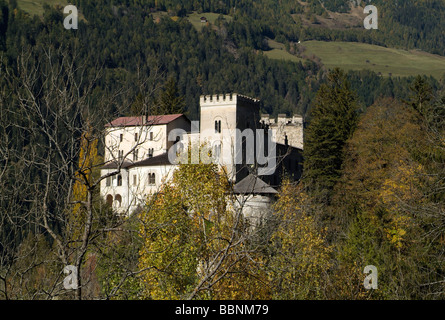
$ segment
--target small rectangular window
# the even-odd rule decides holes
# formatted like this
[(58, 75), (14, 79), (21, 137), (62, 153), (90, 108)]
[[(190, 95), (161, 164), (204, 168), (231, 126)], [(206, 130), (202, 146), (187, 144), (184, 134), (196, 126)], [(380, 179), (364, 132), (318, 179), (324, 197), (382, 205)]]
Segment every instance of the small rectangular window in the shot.
[(120, 134), (120, 142), (124, 141), (123, 140), (123, 134)]
[(155, 185), (156, 183), (155, 173), (148, 173), (148, 184), (151, 185)]
[(106, 180), (106, 185), (107, 187), (111, 186), (111, 177), (107, 177)]
[(138, 139), (138, 133), (135, 133), (135, 140), (137, 143)]
[(151, 141), (153, 141), (153, 132), (150, 132), (149, 139)]
[(137, 175), (133, 175), (133, 185), (136, 186), (137, 184)]
[(118, 175), (117, 180), (117, 186), (122, 186), (122, 176), (120, 175)]

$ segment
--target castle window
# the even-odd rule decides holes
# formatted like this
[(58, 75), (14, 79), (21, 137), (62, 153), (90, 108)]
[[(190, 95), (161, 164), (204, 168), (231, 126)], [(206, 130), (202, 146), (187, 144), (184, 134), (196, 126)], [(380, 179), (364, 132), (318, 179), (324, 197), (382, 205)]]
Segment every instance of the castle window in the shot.
[(221, 120), (216, 120), (215, 123), (215, 133), (221, 133)]
[(115, 197), (115, 201), (114, 202), (116, 207), (120, 207), (122, 202), (122, 198), (121, 195), (117, 194)]
[(124, 141), (123, 140), (123, 134), (120, 134), (120, 142)]
[(106, 185), (107, 187), (111, 186), (111, 177), (107, 177), (106, 180)]
[(155, 185), (156, 183), (155, 173), (149, 173), (148, 176), (148, 184), (151, 185)]
[(151, 141), (153, 141), (153, 132), (150, 132), (149, 139)]
[(154, 149), (153, 148), (149, 148), (148, 151), (148, 157), (150, 158), (154, 157), (153, 156)]
[(138, 159), (138, 149), (135, 149), (133, 153), (133, 161), (137, 161)]
[(214, 152), (213, 150), (214, 157), (215, 159), (219, 159), (221, 154), (221, 145), (222, 144), (218, 143), (214, 145)]
[(113, 196), (109, 194), (106, 196), (106, 203), (110, 206), (112, 206), (113, 200)]
[(123, 150), (119, 150), (118, 153), (118, 160), (119, 162), (123, 161)]
[(123, 176), (119, 175), (117, 177), (117, 186), (122, 186), (122, 177)]
[(137, 143), (138, 139), (138, 133), (135, 133), (135, 140)]
[(133, 185), (136, 186), (137, 184), (137, 175), (134, 174), (133, 177)]

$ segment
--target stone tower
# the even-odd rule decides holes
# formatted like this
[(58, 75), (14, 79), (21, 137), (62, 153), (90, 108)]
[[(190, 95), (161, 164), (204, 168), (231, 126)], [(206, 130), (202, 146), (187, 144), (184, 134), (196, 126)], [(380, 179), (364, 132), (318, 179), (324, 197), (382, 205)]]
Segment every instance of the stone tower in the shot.
[[(246, 155), (245, 155), (247, 144), (251, 147), (255, 148), (255, 129), (259, 128), (260, 124), (259, 106), (259, 100), (247, 97), (236, 93), (230, 94), (206, 95), (200, 96), (200, 127), (201, 141), (203, 136), (207, 139), (207, 143), (212, 147), (213, 153), (221, 158), (232, 180), (239, 181), (248, 175), (248, 168), (249, 164), (246, 165)], [(253, 138), (247, 135), (244, 135), (245, 129), (252, 129), (253, 134)], [(237, 155), (242, 157), (243, 163), (239, 163), (235, 161)], [(241, 140), (241, 144), (237, 144), (237, 139)]]

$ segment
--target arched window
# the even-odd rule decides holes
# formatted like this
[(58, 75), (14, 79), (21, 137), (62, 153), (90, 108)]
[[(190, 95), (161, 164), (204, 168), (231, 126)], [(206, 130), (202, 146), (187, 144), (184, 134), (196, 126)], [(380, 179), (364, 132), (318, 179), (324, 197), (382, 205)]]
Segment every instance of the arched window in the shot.
[(215, 120), (215, 133), (221, 133), (221, 120)]
[(214, 143), (213, 148), (213, 154), (215, 159), (219, 159), (221, 155), (221, 143), (218, 141)]
[(112, 206), (113, 202), (113, 196), (109, 194), (106, 196), (106, 203), (110, 206)]
[(117, 194), (115, 197), (115, 201), (114, 202), (116, 207), (120, 207), (122, 203), (122, 199), (121, 195)]

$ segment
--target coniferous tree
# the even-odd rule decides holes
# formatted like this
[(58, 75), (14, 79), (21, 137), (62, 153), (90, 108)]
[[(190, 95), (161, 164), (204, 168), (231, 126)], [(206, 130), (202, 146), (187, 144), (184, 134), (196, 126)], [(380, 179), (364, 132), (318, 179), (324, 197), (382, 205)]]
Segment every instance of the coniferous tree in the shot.
[(340, 175), (343, 158), (343, 148), (347, 139), (350, 137), (356, 125), (358, 107), (355, 94), (350, 88), (350, 86), (343, 71), (337, 68), (328, 75), (328, 82), (320, 87), (315, 100), (315, 105), (311, 113), (311, 122), (306, 132), (304, 153), (305, 159), (305, 177), (306, 185), (314, 196), (320, 196), (322, 199), (329, 200), (329, 194)]
[(425, 116), (425, 115), (429, 110), (429, 103), (432, 99), (433, 95), (433, 90), (429, 84), (422, 76), (418, 75), (412, 84), (409, 89), (413, 93), (409, 97), (409, 101), (405, 101), (406, 105), (407, 104)]
[(170, 77), (167, 81), (164, 89), (161, 93), (159, 99), (159, 113), (164, 114), (174, 114), (183, 113), (185, 108), (185, 101), (184, 96), (180, 95), (175, 81), (173, 77)]

